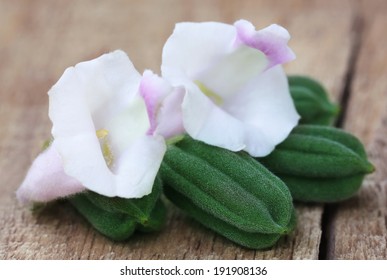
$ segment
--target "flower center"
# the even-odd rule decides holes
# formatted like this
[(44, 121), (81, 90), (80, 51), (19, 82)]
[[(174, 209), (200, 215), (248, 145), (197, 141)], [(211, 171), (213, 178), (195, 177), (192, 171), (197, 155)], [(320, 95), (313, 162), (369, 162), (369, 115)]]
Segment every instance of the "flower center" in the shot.
[(199, 81), (195, 81), (195, 83), (204, 94), (212, 100), (215, 104), (219, 106), (223, 104), (223, 100), (222, 97), (221, 97), (214, 92), (208, 88), (202, 83)]
[(100, 142), (101, 147), (104, 158), (106, 163), (108, 167), (111, 167), (113, 163), (114, 158), (109, 144), (108, 141), (107, 137), (109, 133), (109, 131), (105, 129), (100, 129), (96, 131), (96, 134)]

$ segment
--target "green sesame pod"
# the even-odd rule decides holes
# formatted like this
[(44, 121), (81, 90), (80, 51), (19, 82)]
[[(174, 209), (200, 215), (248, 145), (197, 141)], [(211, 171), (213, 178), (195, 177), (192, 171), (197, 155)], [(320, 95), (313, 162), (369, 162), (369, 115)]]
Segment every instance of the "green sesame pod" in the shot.
[[(169, 200), (170, 200), (187, 214), (206, 227), (234, 242), (245, 247), (253, 249), (263, 249), (271, 247), (281, 238), (281, 234), (270, 234), (250, 232), (244, 231), (221, 220), (203, 210), (192, 202), (190, 199), (170, 187), (165, 187), (165, 194)], [(295, 228), (296, 222), (295, 210), (294, 212), (293, 210), (291, 219), (287, 227), (287, 232), (291, 232)]]
[(339, 107), (336, 105), (330, 102), (327, 92), (320, 83), (308, 77), (302, 76), (288, 76), (289, 89), (297, 111), (301, 117), (300, 124), (307, 124), (330, 125), (339, 112)]
[(287, 139), (275, 148), (276, 149), (268, 156), (258, 160), (286, 183), (292, 194), (294, 200), (309, 202), (334, 202), (343, 200), (348, 198), (355, 194), (360, 187), (365, 175), (374, 171), (374, 167), (369, 163), (363, 146), (357, 138), (350, 134), (339, 129), (325, 126), (307, 125), (300, 125), (294, 129)]
[(108, 212), (100, 208), (95, 205), (88, 199), (86, 195), (82, 194), (78, 194), (69, 198), (70, 203), (74, 206), (77, 210), (97, 231), (113, 240), (120, 241), (127, 239), (134, 233), (136, 226), (136, 222), (125, 214)]
[[(258, 248), (272, 245), (280, 236), (288, 233), (293, 210), (292, 199), (289, 191), (285, 184), (260, 164), (245, 153), (236, 153), (216, 147), (210, 146), (186, 136), (184, 139), (174, 145), (169, 146), (161, 167), (160, 172), (164, 185), (165, 193), (170, 195), (171, 200), (184, 209), (193, 217), (204, 225), (229, 238), (240, 245), (252, 243), (242, 239), (251, 234), (265, 234), (270, 236), (270, 242), (264, 242)], [(184, 201), (190, 201), (186, 210), (178, 200), (172, 197), (184, 198)], [(231, 230), (236, 230), (229, 233), (222, 229), (227, 226)], [(230, 238), (231, 233), (241, 237)], [(251, 245), (247, 247), (255, 247)]]
[(341, 129), (330, 127), (319, 125), (299, 125), (292, 130), (292, 134), (299, 134), (304, 135), (317, 136), (334, 141), (340, 143), (345, 146), (352, 150), (358, 155), (363, 158), (367, 160), (367, 154), (361, 142), (353, 135)]
[(153, 186), (152, 192), (150, 194), (138, 199), (128, 199), (117, 197), (108, 197), (98, 194), (94, 192), (86, 192), (85, 194), (90, 201), (100, 208), (106, 211), (116, 213), (122, 213), (126, 214), (132, 218), (136, 221), (140, 223), (145, 223), (149, 220), (151, 213), (160, 197), (161, 191), (162, 193), (161, 180), (157, 177)]
[(164, 204), (160, 198), (156, 203), (154, 207), (154, 208), (150, 214), (149, 218), (145, 221), (137, 225), (137, 228), (139, 231), (146, 232), (160, 231), (164, 226), (166, 222), (167, 215), (166, 214), (166, 208)]
[(160, 179), (156, 178), (152, 191), (149, 195), (143, 197), (138, 199), (127, 199), (116, 197), (108, 197), (89, 191), (79, 194), (69, 198), (74, 207), (87, 219), (94, 228), (106, 236), (114, 240), (121, 241), (129, 238), (133, 233), (137, 229), (144, 232), (158, 231), (163, 227), (166, 221), (166, 209), (160, 198), (162, 188)]

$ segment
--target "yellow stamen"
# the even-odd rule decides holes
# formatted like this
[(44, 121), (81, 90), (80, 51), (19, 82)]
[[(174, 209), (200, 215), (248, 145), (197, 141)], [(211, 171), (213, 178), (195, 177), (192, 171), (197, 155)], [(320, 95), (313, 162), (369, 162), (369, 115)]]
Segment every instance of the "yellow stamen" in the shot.
[(212, 100), (215, 104), (220, 105), (223, 103), (223, 99), (218, 95), (214, 92), (208, 88), (202, 83), (199, 81), (195, 81), (196, 84), (203, 93)]
[(109, 144), (108, 143), (107, 137), (109, 133), (109, 131), (105, 129), (100, 129), (96, 131), (96, 134), (98, 138), (100, 141), (102, 152), (106, 163), (110, 168), (113, 163), (114, 158)]
[(96, 134), (99, 139), (103, 139), (109, 134), (108, 130), (104, 129), (100, 129), (96, 131)]

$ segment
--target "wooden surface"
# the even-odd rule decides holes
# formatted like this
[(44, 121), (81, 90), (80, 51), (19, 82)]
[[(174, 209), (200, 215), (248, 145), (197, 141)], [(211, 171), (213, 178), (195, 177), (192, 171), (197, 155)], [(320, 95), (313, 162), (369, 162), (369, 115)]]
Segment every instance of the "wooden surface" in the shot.
[[(387, 2), (375, 0), (355, 1), (260, 1), (256, 0), (220, 1), (211, 0), (191, 1), (168, 0), (164, 1), (86, 1), (0, 0), (0, 191), (0, 259), (319, 259), (387, 259), (387, 233), (386, 226), (387, 202), (387, 39), (385, 35)], [(298, 58), (286, 66), (287, 73), (308, 74), (322, 81), (330, 92), (333, 99), (342, 104), (343, 112), (339, 125), (355, 134), (364, 142), (377, 171), (368, 177), (358, 195), (346, 202), (330, 205), (296, 204), (299, 220), (296, 231), (271, 250), (255, 251), (241, 248), (204, 228), (169, 205), (169, 219), (166, 228), (160, 233), (136, 235), (126, 243), (113, 243), (97, 233), (66, 203), (55, 204), (38, 215), (34, 215), (26, 208), (19, 205), (15, 198), (15, 192), (45, 139), (49, 138), (51, 125), (47, 116), (48, 100), (46, 93), (68, 66), (118, 48), (126, 51), (140, 72), (148, 68), (159, 71), (162, 47), (177, 21), (219, 21), (231, 23), (240, 18), (248, 19), (260, 28), (272, 23), (278, 23), (286, 27), (293, 37), (290, 43)]]

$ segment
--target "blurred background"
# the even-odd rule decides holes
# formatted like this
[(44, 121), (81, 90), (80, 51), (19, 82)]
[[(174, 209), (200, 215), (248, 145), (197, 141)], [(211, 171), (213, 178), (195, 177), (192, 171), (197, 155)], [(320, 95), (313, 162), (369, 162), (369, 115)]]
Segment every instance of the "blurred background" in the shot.
[[(60, 1), (34, 0), (0, 0), (0, 36), (1, 94), (15, 94), (15, 86), (10, 87), (16, 77), (19, 81), (17, 89), (19, 98), (26, 98), (33, 104), (45, 102), (47, 89), (60, 77), (65, 68), (81, 61), (90, 59), (112, 50), (119, 49), (126, 51), (140, 72), (148, 68), (159, 73), (162, 48), (164, 43), (173, 30), (175, 23), (182, 21), (219, 21), (231, 24), (238, 19), (248, 19), (258, 28), (262, 28), (272, 23), (278, 23), (288, 29), (292, 36), (290, 44), (297, 55), (297, 60), (288, 65), (288, 70), (292, 72), (309, 73), (327, 81), (336, 78), (327, 76), (329, 63), (315, 63), (323, 57), (325, 61), (337, 61), (338, 68), (346, 65), (340, 61), (347, 61), (351, 37), (352, 20), (356, 11), (351, 1), (284, 1), (272, 0), (268, 1), (252, 0), (198, 0), (192, 1), (170, 0), (122, 0), (106, 1), (90, 0), (76, 1), (72, 0)], [(321, 44), (324, 37), (324, 47)]]

